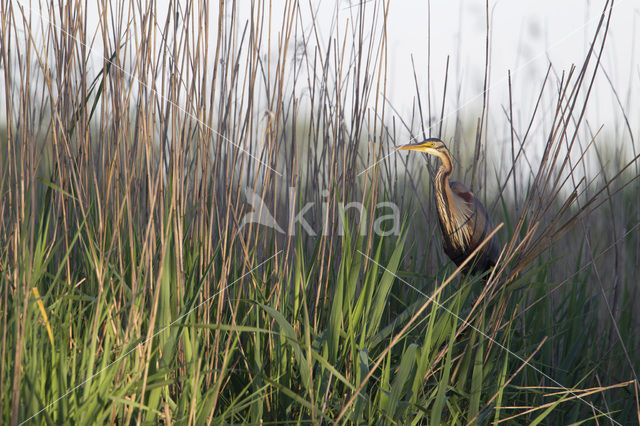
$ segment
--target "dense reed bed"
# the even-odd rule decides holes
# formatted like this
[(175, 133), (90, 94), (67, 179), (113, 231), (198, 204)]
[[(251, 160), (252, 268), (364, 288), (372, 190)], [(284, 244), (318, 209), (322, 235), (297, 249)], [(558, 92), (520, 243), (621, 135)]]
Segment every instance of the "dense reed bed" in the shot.
[[(0, 143), (0, 387), (2, 420), (8, 423), (335, 423), (463, 424), (476, 423), (566, 424), (587, 421), (628, 425), (640, 420), (637, 371), (640, 366), (638, 266), (640, 262), (638, 167), (633, 121), (618, 139), (583, 123), (608, 31), (612, 4), (607, 2), (584, 62), (558, 73), (550, 67), (525, 124), (514, 124), (511, 99), (503, 111), (507, 147), (496, 146), (487, 132), (486, 109), (433, 119), (423, 106), (429, 93), (417, 93), (414, 114), (405, 118), (386, 103), (388, 72), (387, 18), (390, 2), (363, 2), (346, 9), (347, 20), (336, 19), (327, 40), (318, 35), (313, 6), (299, 3), (172, 2), (167, 10), (127, 1), (99, 2), (95, 5), (61, 1), (41, 5), (1, 2), (3, 128)], [(452, 146), (458, 174), (489, 207), (503, 250), (497, 267), (483, 277), (463, 276), (442, 254), (424, 157), (393, 154), (392, 146), (425, 136), (440, 136)], [(437, 106), (445, 111), (446, 95)]]

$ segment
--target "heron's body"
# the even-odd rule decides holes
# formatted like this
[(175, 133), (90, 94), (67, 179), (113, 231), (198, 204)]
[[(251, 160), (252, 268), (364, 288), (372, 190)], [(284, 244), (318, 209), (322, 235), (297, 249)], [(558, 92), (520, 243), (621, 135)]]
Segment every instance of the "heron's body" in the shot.
[[(396, 148), (400, 150), (411, 150), (420, 151), (439, 157), (441, 163), (434, 180), (437, 213), (443, 238), (443, 248), (446, 254), (459, 266), (491, 233), (493, 229), (486, 211), (478, 199), (463, 184), (450, 180), (452, 169), (451, 157), (445, 145), (441, 140), (433, 138), (416, 144), (406, 145)], [(474, 272), (483, 272), (495, 265), (499, 255), (499, 249), (495, 236), (484, 245), (480, 251), (465, 269)]]

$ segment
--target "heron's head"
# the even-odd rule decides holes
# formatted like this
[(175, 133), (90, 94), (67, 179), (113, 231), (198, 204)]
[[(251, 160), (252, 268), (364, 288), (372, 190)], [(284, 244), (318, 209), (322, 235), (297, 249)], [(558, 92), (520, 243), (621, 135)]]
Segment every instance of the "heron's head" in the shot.
[(407, 144), (393, 148), (396, 150), (407, 150), (423, 152), (429, 154), (437, 156), (441, 158), (444, 156), (449, 157), (449, 153), (447, 149), (445, 144), (440, 139), (434, 138), (430, 138), (420, 142)]

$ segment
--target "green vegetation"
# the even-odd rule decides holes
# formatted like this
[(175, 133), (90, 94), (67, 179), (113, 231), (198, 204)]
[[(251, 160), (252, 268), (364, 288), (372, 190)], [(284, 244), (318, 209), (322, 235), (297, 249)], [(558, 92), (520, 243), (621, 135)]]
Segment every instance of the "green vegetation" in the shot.
[[(482, 424), (578, 424), (587, 420), (626, 425), (640, 420), (638, 371), (640, 363), (638, 266), (640, 262), (638, 156), (627, 162), (595, 134), (586, 141), (581, 122), (607, 29), (608, 7), (584, 63), (554, 80), (550, 74), (540, 84), (541, 96), (553, 100), (552, 120), (543, 134), (529, 130), (542, 113), (536, 108), (524, 129), (506, 121), (514, 157), (510, 171), (492, 171), (485, 132), (458, 129), (461, 139), (479, 142), (473, 150), (454, 146), (460, 177), (474, 175), (474, 191), (486, 202), (504, 249), (498, 265), (484, 277), (462, 276), (442, 254), (424, 158), (389, 154), (390, 147), (422, 132), (409, 126), (403, 132), (385, 103), (387, 50), (384, 1), (357, 5), (348, 31), (323, 43), (304, 23), (309, 10), (289, 2), (278, 17), (268, 3), (257, 1), (244, 19), (224, 1), (222, 10), (200, 11), (200, 5), (174, 3), (166, 17), (119, 1), (97, 11), (101, 27), (96, 37), (88, 32), (84, 5), (61, 2), (37, 15), (10, 2), (2, 6), (2, 72), (6, 123), (0, 141), (0, 408), (3, 422), (48, 424), (71, 423), (297, 423)], [(255, 192), (283, 231), (243, 220), (252, 209), (247, 193)], [(522, 160), (527, 142), (535, 138), (545, 148), (541, 158)], [(379, 205), (392, 201), (403, 212), (395, 226), (391, 219), (375, 223), (390, 212)], [(97, 72), (87, 64), (92, 49), (106, 52)], [(308, 205), (303, 221), (291, 219)], [(362, 213), (345, 205), (361, 201)]]

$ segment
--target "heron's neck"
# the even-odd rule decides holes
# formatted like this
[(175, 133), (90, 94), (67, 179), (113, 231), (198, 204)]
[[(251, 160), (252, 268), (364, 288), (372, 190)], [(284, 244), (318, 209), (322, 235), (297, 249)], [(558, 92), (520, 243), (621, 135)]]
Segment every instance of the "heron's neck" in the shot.
[(442, 157), (439, 156), (441, 161), (441, 163), (434, 180), (436, 198), (438, 198), (436, 205), (439, 211), (440, 217), (452, 217), (455, 213), (448, 207), (452, 205), (452, 197), (453, 197), (450, 186), (449, 181), (452, 170), (452, 165), (448, 158)]

